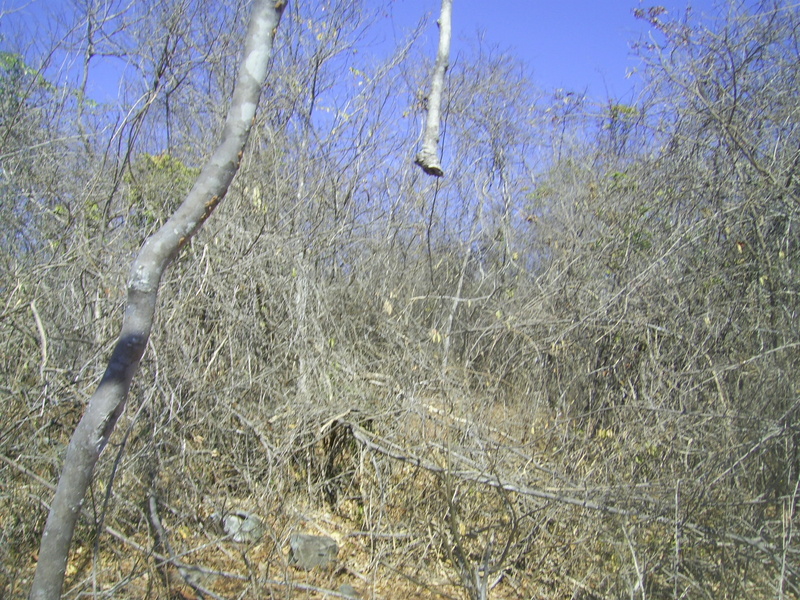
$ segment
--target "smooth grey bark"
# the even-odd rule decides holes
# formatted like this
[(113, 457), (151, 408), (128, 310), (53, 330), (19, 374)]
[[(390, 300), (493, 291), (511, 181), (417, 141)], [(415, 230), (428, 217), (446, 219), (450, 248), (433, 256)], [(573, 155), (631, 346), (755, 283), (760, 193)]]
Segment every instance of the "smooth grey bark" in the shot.
[(78, 517), (98, 459), (123, 411), (132, 379), (137, 370), (151, 331), (161, 277), (170, 262), (203, 224), (223, 198), (239, 166), (254, 118), (272, 51), (273, 38), (287, 0), (255, 0), (230, 107), (218, 147), (204, 167), (184, 201), (168, 221), (146, 241), (131, 268), (127, 286), (127, 300), (121, 332), (103, 377), (69, 443), (63, 469), (42, 536), (38, 562), (30, 594), (31, 600), (59, 600), (63, 586), (68, 554)]
[(438, 145), (440, 137), (441, 106), (446, 72), (449, 66), (449, 62), (451, 35), (452, 0), (442, 0), (440, 17), (438, 23), (440, 36), (436, 60), (431, 77), (431, 85), (427, 105), (427, 116), (421, 149), (416, 156), (415, 161), (427, 174), (439, 177), (445, 175), (439, 160)]

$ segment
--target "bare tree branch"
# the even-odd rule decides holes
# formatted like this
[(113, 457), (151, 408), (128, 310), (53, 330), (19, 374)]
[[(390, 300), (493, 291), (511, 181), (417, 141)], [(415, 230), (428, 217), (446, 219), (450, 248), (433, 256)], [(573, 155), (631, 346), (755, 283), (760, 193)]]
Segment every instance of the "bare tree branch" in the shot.
[(436, 61), (431, 78), (431, 89), (428, 97), (426, 126), (423, 138), (422, 147), (416, 156), (415, 161), (427, 174), (439, 177), (443, 176), (444, 172), (441, 166), (438, 154), (438, 145), (440, 137), (441, 106), (445, 75), (449, 65), (449, 61), (451, 34), (452, 0), (442, 0), (440, 17), (438, 21), (440, 36)]
[(104, 375), (70, 441), (63, 469), (42, 537), (37, 567), (30, 595), (33, 600), (58, 600), (62, 589), (69, 550), (78, 516), (97, 461), (123, 411), (132, 379), (137, 370), (151, 331), (161, 276), (177, 253), (203, 224), (223, 198), (239, 166), (255, 114), (272, 49), (272, 43), (286, 0), (258, 0), (254, 6), (231, 104), (219, 145), (182, 204), (162, 228), (147, 240), (133, 264), (129, 276), (127, 302), (121, 332)]

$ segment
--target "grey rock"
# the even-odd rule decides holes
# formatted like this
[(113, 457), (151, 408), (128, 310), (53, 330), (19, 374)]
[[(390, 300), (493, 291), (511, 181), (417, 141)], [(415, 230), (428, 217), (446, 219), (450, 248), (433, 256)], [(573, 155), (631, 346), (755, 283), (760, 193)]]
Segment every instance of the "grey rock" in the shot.
[(289, 560), (290, 564), (295, 565), (306, 570), (310, 570), (316, 567), (326, 567), (332, 565), (336, 558), (339, 548), (335, 540), (326, 536), (317, 536), (306, 534), (294, 534), (290, 536), (290, 555)]
[(339, 593), (352, 598), (356, 599), (360, 598), (358, 593), (353, 586), (347, 584), (343, 584), (338, 588)]
[(216, 512), (211, 518), (219, 519), (222, 529), (225, 534), (230, 536), (233, 541), (239, 543), (253, 543), (259, 541), (263, 535), (264, 531), (264, 527), (260, 518), (255, 514), (243, 511), (234, 511), (221, 516)]

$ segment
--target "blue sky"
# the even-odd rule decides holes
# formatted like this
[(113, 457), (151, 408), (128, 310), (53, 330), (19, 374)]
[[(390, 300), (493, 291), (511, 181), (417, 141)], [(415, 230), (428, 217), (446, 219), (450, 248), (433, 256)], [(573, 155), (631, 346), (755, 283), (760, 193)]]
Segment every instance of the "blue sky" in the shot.
[[(580, 93), (586, 91), (589, 97), (601, 101), (609, 97), (622, 101), (633, 101), (641, 84), (636, 76), (628, 77), (638, 64), (630, 49), (631, 42), (649, 34), (650, 25), (633, 17), (633, 8), (660, 5), (667, 9), (669, 17), (680, 18), (690, 6), (695, 19), (714, 13), (714, 5), (724, 0), (537, 0), (453, 0), (453, 33), (452, 59), (457, 61), (460, 51), (465, 51), (481, 33), (485, 43), (518, 56), (528, 64), (535, 84), (547, 92), (559, 89)], [(392, 0), (386, 21), (387, 39), (396, 34), (398, 40), (418, 23), (425, 13), (432, 15), (424, 37), (434, 53), (438, 32), (434, 22), (439, 15), (440, 0)], [(22, 15), (35, 20), (42, 10), (66, 0), (0, 0), (0, 10), (23, 6)], [(95, 83), (106, 76), (95, 72), (94, 81), (90, 81), (90, 95)], [(290, 0), (290, 2), (312, 2), (316, 0)], [(395, 40), (385, 39), (386, 43), (393, 44)]]
[[(649, 33), (649, 24), (633, 18), (633, 8), (659, 5), (667, 9), (669, 17), (682, 17), (689, 5), (695, 18), (711, 15), (717, 0), (652, 0), (646, 3), (635, 0), (453, 0), (453, 57), (482, 31), (486, 42), (508, 50), (526, 61), (532, 71), (534, 83), (546, 91), (560, 88), (575, 92), (587, 91), (589, 96), (599, 100), (611, 97), (622, 100), (634, 98), (637, 81), (635, 77), (626, 78), (626, 73), (638, 65), (630, 51), (630, 43)], [(434, 22), (439, 13), (440, 0), (395, 0), (392, 9), (395, 26), (400, 32), (410, 27), (427, 11), (433, 15), (429, 34), (434, 38), (438, 35)]]

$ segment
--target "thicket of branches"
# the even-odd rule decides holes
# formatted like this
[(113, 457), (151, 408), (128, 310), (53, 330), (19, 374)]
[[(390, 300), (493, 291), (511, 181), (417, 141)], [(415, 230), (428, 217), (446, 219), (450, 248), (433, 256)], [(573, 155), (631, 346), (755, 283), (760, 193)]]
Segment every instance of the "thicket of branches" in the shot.
[[(365, 598), (387, 598), (401, 585), (407, 597), (532, 598), (799, 598), (796, 506), (800, 490), (798, 421), (800, 149), (800, 12), (786, 2), (731, 3), (707, 26), (654, 9), (637, 11), (657, 33), (638, 48), (646, 62), (648, 88), (636, 104), (541, 93), (515, 58), (480, 43), (450, 65), (443, 107), (443, 179), (429, 178), (413, 165), (424, 117), (432, 22), (386, 44), (384, 6), (333, 1), (289, 4), (278, 34), (273, 72), (242, 167), (225, 202), (165, 275), (154, 333), (119, 428), (103, 456), (68, 571), (66, 593), (158, 598), (191, 591), (154, 525), (154, 505), (181, 563), (216, 570), (202, 585), (222, 597), (287, 597), (352, 581)], [(49, 16), (54, 44), (4, 13), (0, 53), (0, 345), (0, 584), (3, 597), (24, 597), (66, 442), (99, 378), (119, 328), (127, 268), (137, 249), (182, 199), (221, 127), (247, 11), (243, 3), (83, 3), (68, 14)], [(343, 545), (339, 568), (310, 582), (286, 564), (286, 540), (294, 530), (334, 533)], [(210, 513), (228, 507), (256, 510), (268, 526), (261, 544), (237, 548), (208, 525)], [(88, 95), (95, 68), (125, 68), (115, 101), (93, 102)]]

